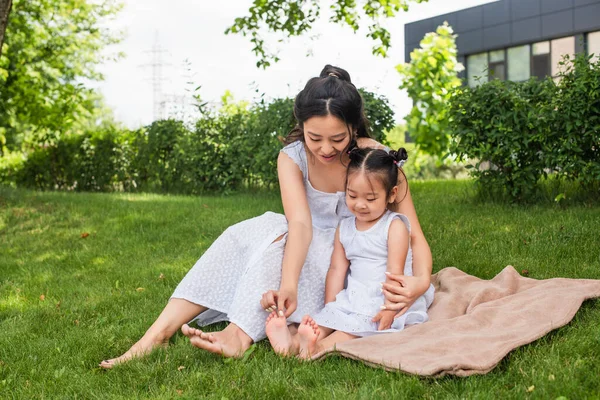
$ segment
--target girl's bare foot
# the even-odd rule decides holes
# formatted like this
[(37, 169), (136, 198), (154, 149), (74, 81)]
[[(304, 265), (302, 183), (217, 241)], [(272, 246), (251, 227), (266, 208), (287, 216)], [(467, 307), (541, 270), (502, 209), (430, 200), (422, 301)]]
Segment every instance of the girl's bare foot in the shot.
[(299, 345), (299, 352), (298, 357), (305, 360), (309, 360), (311, 356), (315, 354), (317, 349), (317, 341), (319, 337), (320, 331), (318, 324), (314, 320), (309, 315), (304, 316), (300, 325), (298, 329)]
[(198, 329), (192, 328), (186, 324), (182, 326), (182, 333), (190, 338), (190, 343), (195, 347), (228, 357), (238, 358), (242, 356), (252, 343), (252, 339), (247, 336), (244, 332), (235, 325), (231, 324), (222, 331), (207, 333)]
[(266, 334), (274, 351), (279, 355), (286, 356), (296, 353), (292, 348), (293, 342), (292, 337), (287, 325), (287, 320), (285, 316), (278, 316), (276, 312), (272, 312), (268, 317), (266, 323)]
[(119, 357), (107, 360), (104, 360), (98, 365), (102, 368), (106, 369), (110, 369), (117, 365), (128, 361), (134, 358), (140, 357), (151, 352), (154, 349), (158, 347), (166, 347), (168, 344), (168, 340), (154, 340), (154, 341), (142, 338), (142, 339), (133, 345), (129, 350)]

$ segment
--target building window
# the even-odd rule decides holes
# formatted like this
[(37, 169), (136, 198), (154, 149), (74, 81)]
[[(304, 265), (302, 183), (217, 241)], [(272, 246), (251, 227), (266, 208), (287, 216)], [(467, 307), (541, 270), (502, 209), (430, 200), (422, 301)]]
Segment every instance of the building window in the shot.
[(487, 82), (488, 78), (488, 57), (487, 53), (482, 53), (473, 55), (467, 57), (467, 67), (468, 83), (470, 87), (474, 87), (479, 85), (479, 84)]
[(532, 75), (542, 79), (551, 74), (551, 70), (550, 49), (550, 41), (544, 41), (533, 44), (532, 49)]
[(588, 33), (587, 38), (587, 55), (595, 54), (591, 61), (595, 62), (600, 60), (600, 31)]
[(575, 38), (572, 36), (554, 40), (551, 41), (551, 74), (553, 77), (557, 76), (560, 72), (565, 70), (563, 66), (559, 65), (560, 62), (563, 58), (563, 56), (568, 55), (572, 60), (574, 58), (575, 50)]
[(512, 47), (507, 50), (508, 62), (508, 79), (512, 81), (523, 81), (529, 79), (530, 75), (530, 45), (523, 45), (525, 46)]
[(493, 51), (489, 53), (489, 80), (495, 79), (506, 80), (505, 54), (505, 50), (496, 50), (498, 51)]

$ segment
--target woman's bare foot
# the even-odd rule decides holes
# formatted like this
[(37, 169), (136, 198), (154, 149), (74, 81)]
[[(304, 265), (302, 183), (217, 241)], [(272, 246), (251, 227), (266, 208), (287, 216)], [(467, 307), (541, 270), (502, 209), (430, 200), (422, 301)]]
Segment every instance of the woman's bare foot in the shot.
[(181, 329), (183, 334), (190, 338), (190, 342), (193, 346), (227, 357), (238, 358), (242, 356), (252, 343), (252, 339), (245, 334), (240, 328), (233, 324), (228, 325), (223, 331), (207, 333), (198, 329), (192, 328), (185, 324)]
[(98, 365), (102, 368), (106, 369), (110, 369), (117, 365), (128, 361), (134, 358), (140, 357), (151, 352), (154, 349), (158, 347), (166, 347), (168, 344), (168, 340), (156, 340), (154, 341), (142, 338), (129, 349), (129, 350), (119, 357), (107, 360), (104, 360)]
[(287, 320), (285, 316), (279, 316), (276, 312), (272, 312), (268, 317), (266, 323), (266, 334), (273, 349), (278, 355), (287, 356), (297, 353), (297, 348), (294, 352), (293, 345), (293, 339), (287, 324)]
[(317, 341), (319, 337), (320, 331), (318, 324), (314, 320), (309, 315), (304, 316), (300, 325), (298, 329), (299, 345), (299, 350), (298, 357), (305, 360), (309, 360), (311, 356), (315, 354), (317, 349)]

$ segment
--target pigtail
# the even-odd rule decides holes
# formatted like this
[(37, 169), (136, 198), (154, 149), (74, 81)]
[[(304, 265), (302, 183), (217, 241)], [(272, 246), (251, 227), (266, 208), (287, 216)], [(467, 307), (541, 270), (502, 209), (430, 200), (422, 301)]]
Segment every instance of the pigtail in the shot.
[(405, 163), (408, 158), (408, 154), (405, 148), (402, 147), (397, 150), (390, 150), (389, 154), (391, 158), (392, 158), (395, 165), (399, 168), (401, 168)]

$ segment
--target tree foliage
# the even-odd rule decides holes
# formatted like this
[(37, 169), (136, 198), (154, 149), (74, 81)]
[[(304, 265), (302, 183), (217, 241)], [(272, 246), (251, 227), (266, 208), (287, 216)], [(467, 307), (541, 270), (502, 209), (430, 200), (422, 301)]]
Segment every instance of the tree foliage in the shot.
[(401, 89), (405, 89), (413, 102), (413, 106), (410, 112), (405, 118), (410, 135), (420, 149), (432, 155), (442, 156), (447, 153), (450, 142), (448, 104), (454, 89), (462, 85), (457, 75), (462, 68), (461, 64), (457, 62), (457, 52), (453, 30), (448, 24), (444, 23), (434, 32), (426, 34), (420, 43), (420, 48), (412, 51), (410, 63), (401, 64), (396, 67), (402, 78)]
[(4, 51), (0, 60), (0, 138), (9, 150), (17, 150), (34, 143), (50, 143), (83, 118), (90, 117), (98, 99), (91, 89), (84, 87), (83, 80), (97, 80), (103, 78), (95, 67), (105, 59), (101, 52), (107, 45), (118, 42), (119, 37), (103, 26), (104, 22), (116, 15), (121, 6), (114, 0), (14, 0), (5, 37)]
[[(254, 46), (252, 50), (258, 58), (257, 67), (266, 68), (279, 60), (277, 54), (269, 51), (261, 34), (264, 30), (276, 33), (280, 33), (287, 37), (299, 36), (310, 31), (321, 14), (321, 10), (324, 6), (322, 1), (314, 0), (254, 0), (246, 16), (235, 19), (234, 24), (226, 30), (226, 34), (235, 33), (250, 37), (250, 41)], [(389, 32), (382, 24), (383, 19), (392, 18), (400, 11), (407, 11), (410, 3), (422, 3), (428, 0), (362, 0), (362, 7), (353, 0), (334, 0), (330, 6), (332, 14), (328, 21), (338, 24), (347, 25), (355, 32), (360, 28), (362, 18), (366, 18), (369, 22), (367, 36), (376, 42), (373, 48), (373, 54), (385, 57), (391, 44), (391, 37)]]
[(0, 57), (2, 54), (2, 50), (6, 28), (8, 21), (8, 17), (10, 13), (12, 6), (12, 0), (0, 0)]

